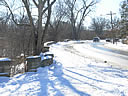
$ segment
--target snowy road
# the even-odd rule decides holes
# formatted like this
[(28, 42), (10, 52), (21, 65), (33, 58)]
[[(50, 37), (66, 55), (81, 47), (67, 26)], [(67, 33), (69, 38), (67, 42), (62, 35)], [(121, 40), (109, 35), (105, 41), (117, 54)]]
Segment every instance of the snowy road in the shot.
[[(119, 66), (115, 68), (114, 65), (112, 68), (111, 64), (107, 63), (103, 63), (104, 60), (110, 56), (117, 53), (114, 53), (108, 52), (104, 50), (100, 50), (94, 47), (101, 45), (97, 43), (93, 43), (89, 41), (90, 42), (80, 42), (58, 43), (58, 45), (53, 47), (52, 48), (53, 53), (56, 54), (56, 61), (58, 62), (62, 62), (63, 76), (66, 80), (67, 81), (69, 81), (70, 85), (66, 86), (71, 90), (70, 95), (67, 94), (63, 96), (128, 96), (128, 85), (127, 87), (128, 81), (128, 69), (126, 70), (120, 69), (121, 67)], [(103, 54), (102, 54), (104, 51), (104, 57)], [(101, 60), (100, 58), (101, 56)]]
[[(99, 43), (87, 42), (81, 44), (80, 42), (72, 45), (74, 49), (78, 51), (90, 58), (96, 59), (96, 60), (104, 62), (105, 61), (113, 66), (121, 68), (125, 68), (128, 69), (128, 52), (123, 51), (119, 50), (115, 50), (110, 48), (106, 48), (105, 49), (104, 44), (103, 42)], [(78, 45), (80, 44), (81, 46)]]
[[(19, 74), (11, 78), (5, 77), (0, 77), (0, 96), (128, 96), (128, 69), (124, 70), (119, 68), (115, 68), (110, 65), (107, 63), (103, 63), (102, 58), (100, 61), (99, 59), (98, 52), (103, 52), (100, 50), (95, 48), (95, 45), (91, 43), (87, 42), (79, 42), (71, 41), (69, 42), (60, 42), (56, 44), (51, 45), (50, 50), (55, 56), (54, 61), (55, 59), (54, 64), (51, 65), (46, 67), (40, 67), (37, 72), (28, 72), (23, 74)], [(113, 54), (115, 53), (110, 53)]]

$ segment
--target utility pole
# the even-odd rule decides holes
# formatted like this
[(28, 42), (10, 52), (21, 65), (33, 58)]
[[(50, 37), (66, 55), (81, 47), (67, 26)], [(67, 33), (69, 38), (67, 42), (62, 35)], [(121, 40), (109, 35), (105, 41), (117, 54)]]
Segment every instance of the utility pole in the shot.
[(113, 23), (113, 15), (117, 14), (116, 13), (112, 13), (112, 12), (111, 10), (109, 14), (106, 14), (111, 16), (111, 28), (113, 29), (111, 29), (113, 41), (113, 45), (114, 43), (114, 37), (113, 28), (114, 30)]

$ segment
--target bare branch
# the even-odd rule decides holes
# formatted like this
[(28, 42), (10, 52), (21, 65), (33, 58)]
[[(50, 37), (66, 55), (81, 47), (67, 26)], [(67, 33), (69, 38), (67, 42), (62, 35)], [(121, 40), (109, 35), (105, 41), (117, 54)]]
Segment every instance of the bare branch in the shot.
[(34, 3), (37, 8), (38, 8), (38, 5), (36, 1), (34, 0), (33, 1)]
[(22, 0), (23, 3), (27, 12), (27, 14), (29, 18), (30, 24), (33, 29), (33, 33), (35, 37), (37, 36), (37, 32), (35, 31), (36, 29), (34, 25), (34, 23), (31, 13), (29, 6), (29, 2), (26, 0)]
[(22, 0), (22, 2), (23, 2), (27, 12), (30, 22), (30, 23), (33, 27), (34, 25), (31, 13), (29, 8), (28, 1), (26, 0)]
[(82, 9), (84, 9), (84, 7), (82, 7), (82, 8), (78, 10), (75, 18), (76, 20), (78, 16)]
[(55, 0), (54, 0), (50, 3), (52, 4), (48, 4), (50, 5), (48, 6), (42, 11), (42, 16), (48, 9), (49, 8), (57, 1)]
[(12, 19), (15, 24), (18, 25), (19, 25), (15, 20), (14, 15), (11, 9), (7, 3), (8, 2), (4, 1), (5, 5), (8, 9), (9, 10), (11, 15), (12, 15)]

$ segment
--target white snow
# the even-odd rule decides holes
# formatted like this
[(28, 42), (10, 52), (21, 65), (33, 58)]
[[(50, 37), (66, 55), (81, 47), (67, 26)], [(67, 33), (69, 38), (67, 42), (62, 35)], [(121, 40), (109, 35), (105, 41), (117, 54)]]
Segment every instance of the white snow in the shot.
[(41, 60), (44, 60), (52, 58), (52, 56), (43, 56), (42, 55)]
[[(44, 53), (40, 53), (41, 60), (49, 59), (53, 57), (48, 55), (49, 54), (53, 54), (50, 52), (46, 52)], [(45, 56), (46, 55), (48, 56)]]
[(128, 45), (127, 44), (123, 44), (120, 42), (118, 42), (114, 44), (110, 43), (107, 43), (103, 46), (110, 48), (116, 49), (119, 50), (128, 51)]
[(26, 57), (29, 58), (39, 58), (41, 56), (28, 56), (30, 57)]
[(11, 59), (7, 58), (0, 58), (0, 61), (11, 61)]
[[(78, 50), (73, 51), (70, 45), (72, 44), (79, 43), (76, 41), (72, 41), (68, 42), (60, 42), (56, 44), (51, 45), (50, 50), (50, 52), (54, 54), (54, 63), (51, 65), (46, 67), (38, 68), (38, 72), (29, 72), (22, 74), (15, 75), (15, 76), (10, 78), (6, 77), (0, 77), (0, 96), (128, 96), (128, 70), (125, 70), (111, 67), (111, 66), (106, 63), (104, 63), (98, 62), (93, 59), (91, 59), (87, 58), (83, 51), (87, 51), (83, 49), (82, 50), (83, 54), (79, 52), (78, 51)], [(79, 46), (83, 46), (83, 44), (79, 44)], [(93, 42), (91, 41), (84, 41), (87, 42)], [(76, 44), (72, 46), (76, 47)]]
[[(75, 50), (79, 52), (83, 55), (89, 58), (95, 59), (97, 61), (104, 62), (106, 61), (112, 65), (116, 66), (118, 69), (118, 67), (125, 68), (125, 67), (128, 68), (126, 67), (128, 63), (128, 56), (127, 56), (120, 54), (114, 53), (110, 51), (106, 51), (108, 50), (106, 48), (105, 50), (102, 43), (93, 43), (89, 44), (91, 43), (87, 43), (85, 44), (80, 44), (82, 45), (78, 44), (74, 44), (73, 47)], [(126, 58), (127, 58), (127, 59), (123, 59)], [(124, 64), (121, 64), (122, 63)]]

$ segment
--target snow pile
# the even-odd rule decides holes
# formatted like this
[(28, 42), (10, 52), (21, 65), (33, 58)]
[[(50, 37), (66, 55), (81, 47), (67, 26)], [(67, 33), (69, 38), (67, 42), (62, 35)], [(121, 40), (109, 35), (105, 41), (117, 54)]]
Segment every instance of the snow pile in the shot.
[(0, 61), (11, 61), (11, 59), (7, 58), (0, 58)]
[(31, 59), (34, 58), (39, 58), (41, 56), (30, 56), (26, 58), (30, 59), (31, 57)]
[(44, 46), (48, 46), (57, 42), (53, 41), (49, 41), (47, 42), (46, 43), (45, 41)]
[(116, 43), (114, 44), (110, 43), (106, 43), (104, 46), (109, 48), (113, 48), (119, 50), (128, 51), (128, 45), (126, 44), (122, 44), (121, 42), (117, 42), (117, 45)]
[(40, 53), (40, 55), (38, 56), (30, 56), (26, 58), (31, 59), (29, 58), (33, 59), (31, 58), (35, 59), (33, 58), (39, 58), (40, 56), (42, 61), (43, 60), (53, 58), (51, 55), (53, 53), (49, 52), (44, 52), (46, 53)]
[(46, 52), (44, 53), (40, 53), (41, 60), (44, 60), (53, 58), (51, 55), (53, 54), (50, 52)]

